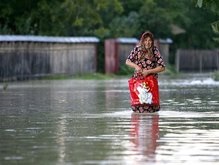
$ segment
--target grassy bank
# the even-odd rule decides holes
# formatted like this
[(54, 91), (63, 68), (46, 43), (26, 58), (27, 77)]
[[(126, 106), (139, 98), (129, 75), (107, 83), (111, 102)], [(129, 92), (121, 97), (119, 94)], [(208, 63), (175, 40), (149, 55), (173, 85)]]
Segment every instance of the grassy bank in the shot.
[(213, 78), (215, 81), (219, 81), (219, 71), (215, 71), (213, 74)]
[[(51, 75), (40, 78), (40, 79), (47, 80), (57, 80), (74, 79), (90, 80), (94, 79), (95, 80), (105, 80), (114, 79), (123, 78), (127, 78), (131, 76), (134, 70), (133, 69), (128, 67), (124, 65), (125, 66), (121, 66), (120, 71), (118, 73), (114, 74), (95, 73), (88, 73), (84, 74), (70, 75), (61, 74), (57, 75)], [(175, 77), (179, 74), (175, 71), (174, 66), (168, 66), (164, 72), (161, 74), (167, 75), (171, 77)]]

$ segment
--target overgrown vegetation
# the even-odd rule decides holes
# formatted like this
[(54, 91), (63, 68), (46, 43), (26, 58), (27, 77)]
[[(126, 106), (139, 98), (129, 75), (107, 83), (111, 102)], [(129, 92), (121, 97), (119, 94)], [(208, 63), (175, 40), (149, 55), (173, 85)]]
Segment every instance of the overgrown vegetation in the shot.
[(127, 66), (128, 65), (122, 64), (124, 65), (121, 65), (118, 73), (116, 74), (119, 75), (131, 75), (133, 73), (134, 69)]
[[(214, 13), (218, 16), (219, 14), (219, 1), (215, 0), (197, 0), (197, 6), (201, 8), (203, 7), (204, 8), (209, 10)], [(215, 21), (211, 23), (211, 26), (213, 31), (217, 36), (216, 35), (213, 39), (218, 42), (219, 42), (219, 20), (217, 16), (217, 19), (213, 20)]]
[[(1, 13), (0, 18), (0, 34), (32, 35), (55, 36), (95, 36), (101, 39), (100, 45), (98, 48), (98, 72), (104, 72), (104, 41), (106, 38), (129, 37), (134, 37), (139, 38), (142, 33), (146, 30), (151, 30), (154, 34), (156, 38), (170, 38), (174, 41), (171, 45), (171, 54), (170, 63), (174, 66), (174, 57), (176, 49), (180, 48), (201, 49), (210, 49), (218, 47), (217, 36), (214, 32), (219, 26), (217, 21), (219, 17), (219, 1), (215, 0), (183, 0), (179, 1), (175, 0), (84, 0), (64, 0), (66, 1), (58, 0), (8, 0), (0, 0), (0, 9)], [(122, 72), (126, 72), (126, 69), (122, 67)], [(214, 31), (210, 28), (213, 27)]]
[(215, 71), (213, 74), (213, 78), (215, 81), (219, 81), (219, 71)]
[[(211, 28), (210, 29), (211, 24), (217, 20), (219, 15), (218, 11), (218, 1), (214, 0), (209, 1), (201, 0), (203, 3), (198, 2), (199, 6), (202, 4), (202, 8), (196, 7), (197, 0), (185, 0), (181, 1), (171, 0), (103, 0), (78, 1), (68, 0), (63, 1), (59, 0), (19, 0), (19, 2), (16, 0), (2, 0), (0, 3), (0, 9), (1, 13), (0, 18), (0, 34), (25, 34), (38, 35), (61, 36), (96, 36), (101, 39), (120, 37), (135, 37), (139, 38), (140, 34), (146, 30), (151, 30), (157, 38), (172, 38), (174, 42), (173, 47), (196, 48), (211, 48), (216, 46), (216, 44), (213, 40), (214, 34)], [(211, 10), (205, 10), (208, 6)]]

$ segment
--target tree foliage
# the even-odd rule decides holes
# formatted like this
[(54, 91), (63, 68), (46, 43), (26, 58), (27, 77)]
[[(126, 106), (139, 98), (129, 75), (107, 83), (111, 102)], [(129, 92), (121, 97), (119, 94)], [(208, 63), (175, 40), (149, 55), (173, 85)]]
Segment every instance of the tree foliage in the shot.
[[(210, 10), (217, 15), (217, 20), (215, 20), (215, 21), (211, 23), (211, 26), (213, 30), (216, 34), (219, 34), (219, 18), (218, 20), (219, 12), (219, 1), (215, 0), (197, 0), (197, 5), (200, 9), (202, 7)], [(214, 38), (215, 41), (219, 41), (219, 38), (217, 37)]]
[[(139, 38), (142, 33), (146, 30), (150, 30), (154, 33), (156, 38), (172, 38), (174, 42), (173, 47), (177, 48), (181, 47), (186, 48), (212, 48), (217, 46), (216, 42), (212, 39), (215, 36), (210, 27), (215, 20), (218, 20), (219, 2), (215, 0), (185, 0), (181, 1), (171, 0), (52, 0), (54, 1), (46, 0), (0, 0), (0, 34), (20, 34), (66, 36), (96, 36), (102, 39), (116, 37), (135, 37)], [(181, 29), (181, 33), (175, 33), (173, 27)], [(216, 22), (214, 27), (219, 26)], [(201, 4), (202, 8), (199, 8)]]

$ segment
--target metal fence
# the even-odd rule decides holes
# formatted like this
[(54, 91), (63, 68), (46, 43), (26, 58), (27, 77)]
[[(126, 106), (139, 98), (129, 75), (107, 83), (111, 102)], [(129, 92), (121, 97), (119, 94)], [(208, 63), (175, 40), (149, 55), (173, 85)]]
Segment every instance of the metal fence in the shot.
[(87, 73), (96, 72), (97, 46), (99, 39), (92, 37), (51, 37), (29, 36), (0, 36), (0, 80), (9, 79), (25, 79), (38, 76), (42, 76), (50, 74), (65, 74), (72, 75), (82, 73)]
[(179, 73), (181, 71), (186, 72), (199, 72), (214, 71), (219, 69), (219, 50), (215, 49), (216, 50), (192, 50), (178, 49), (176, 55), (176, 59), (175, 64), (176, 62), (176, 68)]

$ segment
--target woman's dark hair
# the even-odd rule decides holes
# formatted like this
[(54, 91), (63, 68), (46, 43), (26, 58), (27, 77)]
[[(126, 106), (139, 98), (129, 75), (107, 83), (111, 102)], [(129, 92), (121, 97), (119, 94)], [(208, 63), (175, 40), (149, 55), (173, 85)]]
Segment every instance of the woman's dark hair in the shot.
[(149, 37), (152, 41), (152, 49), (153, 51), (154, 43), (154, 38), (153, 34), (149, 31), (144, 32), (141, 36), (141, 38), (139, 44), (142, 45), (143, 45), (143, 40), (144, 42), (145, 38)]

